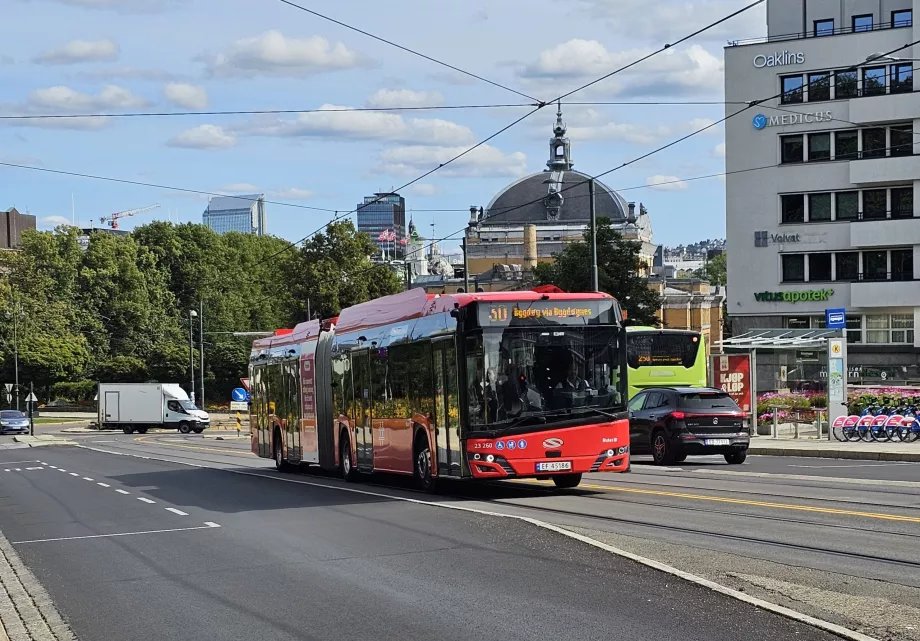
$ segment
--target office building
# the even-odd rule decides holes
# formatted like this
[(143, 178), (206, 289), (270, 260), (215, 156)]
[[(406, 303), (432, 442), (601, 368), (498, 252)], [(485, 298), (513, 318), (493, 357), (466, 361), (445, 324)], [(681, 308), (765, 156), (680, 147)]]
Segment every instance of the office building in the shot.
[(767, 38), (729, 43), (725, 50), (725, 84), (726, 116), (739, 109), (737, 103), (770, 98), (726, 121), (726, 186), (728, 287), (728, 312), (735, 337), (756, 328), (821, 329), (826, 308), (845, 308), (851, 383), (885, 383), (920, 380), (920, 332), (920, 285), (915, 266), (920, 264), (920, 227), (914, 197), (920, 176), (917, 134), (920, 130), (920, 93), (914, 90), (913, 65), (920, 48), (910, 46), (888, 56), (882, 55), (917, 39), (910, 0), (767, 0)]
[(267, 224), (264, 194), (252, 194), (254, 195), (224, 196), (211, 198), (207, 207), (203, 214), (203, 224), (218, 233), (237, 232), (262, 236), (267, 234)]
[(0, 249), (12, 249), (16, 248), (20, 245), (23, 231), (36, 229), (36, 216), (27, 214), (22, 214), (15, 208), (11, 208), (5, 211), (0, 211)]
[[(584, 241), (584, 233), (590, 224), (589, 175), (574, 169), (570, 140), (566, 136), (566, 129), (560, 106), (549, 143), (549, 157), (546, 169), (519, 179), (498, 192), (485, 209), (473, 207), (466, 233), (467, 252), (471, 273), (485, 273), (497, 266), (516, 265), (530, 269), (538, 262), (552, 262), (555, 254), (562, 252), (568, 244)], [(610, 218), (613, 227), (627, 238), (641, 243), (640, 256), (649, 273), (656, 249), (648, 213), (641, 204), (629, 203), (619, 194), (597, 179), (595, 185), (595, 209), (597, 217)], [(530, 251), (535, 240), (535, 251)], [(525, 229), (529, 236), (525, 241)]]
[[(404, 255), (404, 246), (398, 242), (406, 237), (405, 199), (397, 193), (377, 193), (372, 196), (365, 197), (364, 202), (356, 206), (358, 231), (367, 233), (383, 252), (391, 257)], [(394, 240), (380, 240), (382, 232), (386, 232), (395, 236)]]

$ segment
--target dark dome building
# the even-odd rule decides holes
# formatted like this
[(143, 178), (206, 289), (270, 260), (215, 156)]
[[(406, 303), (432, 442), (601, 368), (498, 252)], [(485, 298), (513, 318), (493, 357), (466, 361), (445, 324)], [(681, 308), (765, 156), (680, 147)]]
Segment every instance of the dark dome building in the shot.
[[(550, 144), (550, 154), (546, 170), (523, 177), (500, 191), (485, 208), (471, 208), (471, 218), (466, 237), (471, 274), (481, 273), (501, 264), (516, 264), (531, 268), (533, 263), (551, 261), (554, 253), (561, 252), (568, 243), (580, 241), (590, 222), (590, 175), (574, 170), (570, 142), (567, 137), (560, 104)], [(595, 179), (595, 208), (597, 216), (609, 218), (625, 237), (643, 242), (642, 254), (650, 266), (656, 249), (652, 242), (652, 230), (645, 210), (640, 204), (637, 216), (634, 203), (629, 203), (619, 194), (600, 181)], [(531, 242), (536, 241), (536, 256), (525, 262), (525, 226)]]

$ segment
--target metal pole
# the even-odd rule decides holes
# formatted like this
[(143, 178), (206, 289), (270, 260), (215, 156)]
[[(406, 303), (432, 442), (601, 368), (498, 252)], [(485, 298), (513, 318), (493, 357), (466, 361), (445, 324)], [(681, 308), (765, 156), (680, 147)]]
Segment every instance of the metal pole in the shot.
[(19, 303), (18, 302), (13, 311), (14, 318), (13, 319), (14, 354), (14, 378), (15, 376), (14, 385), (16, 396), (16, 408), (18, 412), (20, 409), (19, 372), (18, 363), (18, 323), (20, 311)]
[(195, 382), (193, 348), (194, 350), (193, 333), (193, 319), (192, 312), (190, 309), (189, 316), (189, 348), (190, 370), (190, 389), (191, 397), (194, 403), (195, 389)]
[(200, 399), (200, 405), (201, 409), (204, 409), (205, 397), (205, 393), (204, 344), (203, 319), (203, 301), (201, 299), (199, 309), (199, 333), (200, 377), (200, 388), (201, 392)]
[(597, 255), (597, 241), (596, 237), (597, 233), (595, 197), (595, 183), (594, 179), (589, 179), (589, 186), (590, 221), (592, 242), (591, 249), (591, 283), (592, 291), (596, 292), (599, 291), (599, 279)]
[(465, 235), (462, 241), (462, 245), (464, 264), (464, 290), (466, 293), (470, 293), (469, 264), (467, 252), (467, 240)]
[(30, 436), (34, 436), (34, 420), (33, 415), (34, 401), (30, 400), (33, 398), (34, 391), (33, 388), (33, 384), (34, 383), (30, 382), (30, 394), (28, 404), (29, 417), (30, 429)]

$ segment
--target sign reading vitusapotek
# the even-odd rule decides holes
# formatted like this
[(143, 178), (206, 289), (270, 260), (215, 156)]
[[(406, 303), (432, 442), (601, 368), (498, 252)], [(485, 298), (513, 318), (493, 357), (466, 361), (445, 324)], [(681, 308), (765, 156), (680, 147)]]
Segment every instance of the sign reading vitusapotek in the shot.
[(793, 291), (781, 292), (763, 292), (754, 294), (755, 300), (759, 302), (784, 302), (788, 303), (828, 301), (830, 297), (834, 294), (834, 290), (830, 289), (822, 290)]

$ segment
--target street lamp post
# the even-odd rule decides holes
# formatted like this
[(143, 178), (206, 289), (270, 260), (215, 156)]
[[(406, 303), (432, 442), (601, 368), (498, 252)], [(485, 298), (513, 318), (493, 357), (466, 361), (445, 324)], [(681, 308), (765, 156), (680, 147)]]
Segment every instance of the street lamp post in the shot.
[(203, 300), (201, 300), (199, 308), (199, 345), (200, 367), (199, 371), (200, 375), (200, 394), (199, 401), (202, 409), (204, 409), (205, 397), (205, 393), (204, 346), (203, 315)]
[(195, 310), (189, 310), (189, 348), (190, 370), (190, 393), (192, 402), (194, 403), (195, 397), (195, 369), (194, 358), (193, 325), (194, 327), (193, 319), (199, 316)]
[(14, 387), (16, 398), (16, 409), (20, 410), (19, 372), (18, 361), (18, 329), (19, 319), (22, 314), (20, 304), (17, 302), (12, 312), (7, 312), (5, 317), (11, 318), (13, 327), (14, 366)]

